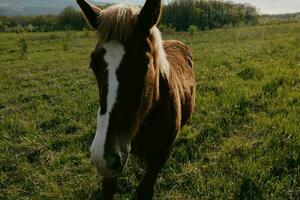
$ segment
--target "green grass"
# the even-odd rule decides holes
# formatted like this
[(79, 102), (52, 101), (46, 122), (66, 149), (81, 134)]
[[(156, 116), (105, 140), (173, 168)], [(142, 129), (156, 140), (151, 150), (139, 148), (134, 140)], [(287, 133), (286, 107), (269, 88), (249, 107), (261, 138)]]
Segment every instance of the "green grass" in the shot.
[[(196, 33), (192, 37), (187, 33), (164, 35), (164, 38), (180, 39), (193, 49), (197, 82), (197, 104), (195, 113), (187, 126), (183, 129), (170, 158), (157, 182), (155, 198), (160, 200), (223, 199), (299, 199), (300, 193), (300, 34), (300, 24), (281, 25), (227, 29)], [(95, 46), (96, 38), (92, 32), (73, 32), (66, 36), (66, 33), (48, 33), (0, 34), (0, 199), (101, 199), (101, 182), (89, 158), (89, 148), (95, 132), (98, 94), (95, 78), (88, 66), (90, 53)], [(117, 199), (131, 199), (144, 171), (138, 160), (132, 156), (123, 176), (119, 180)], [(21, 57), (20, 39), (26, 40), (27, 50), (26, 57)]]

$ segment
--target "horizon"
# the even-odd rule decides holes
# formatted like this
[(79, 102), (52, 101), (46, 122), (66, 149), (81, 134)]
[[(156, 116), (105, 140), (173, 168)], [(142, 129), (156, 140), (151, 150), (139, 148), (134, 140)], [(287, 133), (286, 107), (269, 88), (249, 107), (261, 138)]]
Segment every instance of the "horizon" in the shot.
[[(17, 4), (12, 4), (12, 2), (7, 0), (0, 0), (0, 6), (1, 12), (0, 16), (7, 16), (30, 15), (40, 15), (44, 13), (57, 15), (63, 8), (69, 5), (75, 6), (77, 9), (76, 1), (70, 0), (63, 0), (65, 1), (60, 0), (36, 1), (36, 0), (32, 3), (27, 4), (21, 0), (16, 0)], [(218, 0), (220, 1), (237, 3), (248, 4), (252, 5), (257, 8), (258, 13), (261, 15), (276, 15), (293, 14), (300, 13), (300, 0), (291, 0), (287, 1), (281, 0)], [(127, 2), (131, 4), (138, 5), (143, 5), (146, 0), (88, 0), (88, 1), (101, 4), (102, 3), (114, 3)], [(34, 9), (25, 11), (24, 12), (23, 7), (30, 7)], [(174, 0), (162, 0), (168, 4)], [(5, 6), (8, 6), (14, 9), (6, 9)], [(39, 7), (44, 9), (42, 11), (38, 10)], [(60, 6), (56, 6), (60, 3)]]
[[(273, 15), (280, 14), (286, 14), (299, 13), (300, 11), (300, 1), (298, 0), (291, 0), (287, 1), (281, 0), (226, 0), (224, 1), (231, 2), (229, 1), (236, 3), (247, 3), (252, 5), (256, 7), (258, 10), (260, 14), (269, 14)], [(144, 0), (96, 0), (94, 1), (101, 2), (113, 2), (111, 3), (120, 2), (128, 2), (134, 4), (142, 4), (146, 1)], [(169, 3), (173, 0), (164, 0), (166, 4), (167, 3)]]

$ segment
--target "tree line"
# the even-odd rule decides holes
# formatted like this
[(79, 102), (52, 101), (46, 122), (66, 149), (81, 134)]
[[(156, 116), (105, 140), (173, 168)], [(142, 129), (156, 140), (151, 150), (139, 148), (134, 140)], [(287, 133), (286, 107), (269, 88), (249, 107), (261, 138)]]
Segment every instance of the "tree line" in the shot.
[(60, 31), (68, 29), (69, 30), (83, 30), (89, 28), (84, 17), (83, 17), (81, 12), (72, 7), (67, 7), (57, 16), (50, 15), (38, 16), (27, 16), (5, 17), (0, 17), (0, 32), (6, 31), (9, 32), (15, 31), (18, 32), (26, 31), (33, 32), (41, 32)]
[(256, 25), (258, 21), (259, 15), (256, 8), (248, 4), (235, 4), (231, 2), (199, 0), (174, 0), (168, 5), (163, 8), (163, 13), (161, 23), (173, 27), (178, 31), (187, 31), (190, 26), (196, 26), (198, 29), (203, 30), (219, 28), (226, 26), (236, 26), (242, 24), (252, 25)]
[[(175, 0), (163, 7), (163, 14), (161, 20), (161, 25), (169, 27), (178, 31), (187, 31), (192, 26), (202, 30), (212, 29), (227, 26), (234, 26), (242, 24), (255, 25), (258, 21), (259, 16), (256, 8), (246, 4), (237, 4), (216, 0), (206, 1), (208, 0)], [(65, 29), (74, 30), (79, 30), (88, 29), (88, 26), (81, 12), (72, 7), (67, 7), (57, 16), (34, 16), (4, 17), (0, 17), (0, 31), (39, 31), (43, 32), (65, 30)]]

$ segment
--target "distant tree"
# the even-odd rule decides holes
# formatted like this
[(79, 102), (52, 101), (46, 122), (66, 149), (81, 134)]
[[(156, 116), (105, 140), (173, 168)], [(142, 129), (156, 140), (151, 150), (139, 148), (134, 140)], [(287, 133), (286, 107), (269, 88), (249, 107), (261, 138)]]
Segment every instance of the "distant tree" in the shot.
[(67, 28), (71, 30), (82, 30), (85, 28), (87, 28), (86, 22), (84, 18), (81, 13), (82, 12), (76, 11), (74, 7), (67, 7), (59, 14), (58, 19), (58, 28), (61, 30), (63, 30)]
[(16, 33), (19, 33), (24, 32), (25, 29), (23, 27), (19, 22), (15, 28)]
[(3, 22), (1, 20), (0, 23), (0, 32), (4, 32), (5, 31), (5, 27)]
[(31, 24), (28, 24), (26, 27), (26, 31), (30, 32), (34, 32), (35, 31), (35, 27)]
[(30, 22), (33, 26), (37, 28), (37, 31), (42, 31), (40, 32), (47, 31), (52, 31), (57, 30), (57, 21), (58, 21), (56, 16), (46, 15), (48, 16), (41, 16), (33, 17), (30, 21)]

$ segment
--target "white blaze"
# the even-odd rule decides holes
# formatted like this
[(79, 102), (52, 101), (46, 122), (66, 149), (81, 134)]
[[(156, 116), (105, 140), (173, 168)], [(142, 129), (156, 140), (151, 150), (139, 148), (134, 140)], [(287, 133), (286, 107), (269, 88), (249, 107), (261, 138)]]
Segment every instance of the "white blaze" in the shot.
[(106, 169), (106, 162), (104, 158), (104, 150), (107, 132), (109, 124), (110, 114), (117, 100), (117, 95), (119, 83), (117, 79), (117, 75), (116, 73), (119, 66), (125, 53), (124, 48), (119, 42), (115, 41), (110, 41), (103, 44), (103, 48), (107, 51), (104, 56), (104, 59), (107, 64), (108, 78), (108, 83), (107, 106), (107, 111), (104, 115), (100, 115), (101, 108), (99, 108), (97, 118), (97, 129), (96, 134), (91, 147), (91, 158), (98, 168), (102, 169)]

